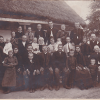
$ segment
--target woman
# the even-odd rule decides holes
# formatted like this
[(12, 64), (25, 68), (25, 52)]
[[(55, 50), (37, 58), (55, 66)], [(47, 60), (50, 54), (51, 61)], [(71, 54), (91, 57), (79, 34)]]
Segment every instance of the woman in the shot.
[(3, 66), (7, 67), (6, 68), (3, 79), (2, 83), (2, 87), (4, 87), (8, 90), (4, 93), (9, 93), (11, 88), (11, 87), (15, 87), (16, 85), (16, 65), (18, 65), (18, 62), (16, 57), (14, 56), (13, 55), (13, 51), (11, 50), (9, 51), (8, 52), (8, 58), (7, 56), (4, 60)]
[(19, 53), (18, 51), (18, 47), (16, 47), (18, 46), (14, 47), (14, 55), (17, 59), (18, 61), (18, 65), (16, 66), (17, 80), (16, 89), (18, 90), (22, 90), (23, 88), (23, 69), (24, 71), (22, 63), (22, 58)]

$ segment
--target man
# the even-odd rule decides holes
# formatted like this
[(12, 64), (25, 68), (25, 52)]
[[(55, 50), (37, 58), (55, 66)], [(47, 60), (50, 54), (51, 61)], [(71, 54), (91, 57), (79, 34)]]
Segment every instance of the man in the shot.
[(56, 36), (56, 39), (61, 38), (62, 44), (65, 45), (66, 44), (66, 40), (67, 34), (68, 34), (66, 30), (65, 31), (66, 27), (65, 24), (62, 24), (61, 26), (61, 30), (59, 30)]
[(70, 37), (66, 37), (66, 41), (67, 43), (63, 46), (63, 50), (66, 54), (68, 57), (69, 55), (70, 50), (76, 48), (72, 45)]
[(0, 47), (4, 48), (5, 45), (3, 36), (0, 36)]
[(45, 44), (42, 48), (43, 53), (42, 51), (38, 56), (39, 62), (39, 66), (41, 75), (40, 78), (41, 76), (40, 81), (41, 90), (44, 90), (45, 89), (45, 85), (49, 84), (48, 85), (49, 90), (50, 90), (54, 89), (52, 88), (53, 84), (52, 81), (53, 83), (53, 70), (51, 66), (50, 65), (50, 55), (47, 51), (47, 47)]
[(87, 44), (90, 44), (92, 52), (91, 50), (92, 54), (94, 51), (94, 46), (96, 45), (100, 46), (100, 44), (97, 40), (97, 38), (95, 34), (91, 34), (91, 39), (93, 40), (89, 40), (91, 41)]
[(23, 35), (22, 38), (21, 42), (20, 40), (18, 44), (19, 54), (21, 55), (24, 66), (26, 63), (25, 55), (27, 50), (27, 44), (28, 46), (27, 40), (27, 36)]
[[(62, 53), (62, 48), (63, 48), (62, 44), (59, 44), (58, 47), (58, 51), (54, 52), (54, 61), (55, 75), (56, 89), (57, 90), (59, 90), (60, 86), (60, 82), (62, 82), (64, 87), (64, 88), (69, 89), (68, 85), (67, 87), (67, 82), (68, 74), (66, 66), (66, 55), (63, 51)], [(59, 82), (59, 80), (60, 80), (60, 81)]]
[(24, 34), (22, 30), (22, 26), (20, 26), (19, 25), (18, 30), (19, 31), (15, 32), (15, 38), (21, 39), (21, 38)]
[(80, 29), (80, 25), (77, 21), (77, 23), (75, 23), (75, 29), (71, 31), (70, 37), (72, 42), (76, 45), (79, 45), (82, 41), (84, 34), (82, 29)]
[(44, 31), (42, 29), (42, 25), (40, 24), (37, 25), (37, 30), (35, 32), (35, 36), (38, 40), (40, 38), (38, 37), (43, 37), (44, 39), (45, 44), (46, 42), (46, 37)]
[(29, 42), (33, 37), (34, 39), (34, 33), (32, 32), (32, 28), (30, 27), (28, 27), (28, 29), (26, 33), (25, 34), (27, 37), (27, 41)]
[(53, 23), (51, 20), (49, 23), (49, 29), (48, 27), (47, 32), (48, 44), (50, 44), (50, 37), (54, 37), (55, 43), (57, 39), (56, 38), (57, 30), (58, 29), (54, 28)]

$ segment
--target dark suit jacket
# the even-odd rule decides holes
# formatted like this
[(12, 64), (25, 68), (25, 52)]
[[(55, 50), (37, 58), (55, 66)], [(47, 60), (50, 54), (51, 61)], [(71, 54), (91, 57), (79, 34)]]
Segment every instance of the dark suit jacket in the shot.
[(39, 65), (40, 69), (41, 67), (45, 68), (49, 68), (50, 66), (50, 54), (48, 53), (45, 55), (43, 52), (38, 55), (39, 62), (38, 60)]
[(77, 64), (79, 65), (86, 66), (86, 62), (84, 57), (82, 53), (80, 51), (79, 53), (75, 52), (75, 56), (77, 60)]
[(55, 67), (61, 69), (62, 70), (65, 66), (66, 68), (66, 54), (63, 52), (61, 52), (61, 54), (57, 51), (53, 53), (55, 54), (54, 55)]
[(61, 38), (62, 44), (65, 45), (66, 43), (66, 38), (68, 33), (66, 32), (68, 31), (59, 30), (56, 36), (56, 40), (57, 38)]
[[(50, 40), (51, 30), (49, 27), (47, 30), (47, 36), (48, 42), (50, 45)], [(52, 31), (55, 42), (56, 42), (57, 38), (56, 40), (56, 35), (58, 31), (56, 28), (53, 28)]]
[(29, 69), (30, 72), (34, 72), (32, 71), (37, 70), (37, 59), (35, 53), (34, 56), (32, 60), (32, 64), (28, 58), (27, 61), (27, 62), (25, 66), (25, 69)]
[(20, 32), (15, 32), (15, 38), (20, 38), (25, 34), (23, 32), (19, 33)]
[(35, 32), (35, 36), (38, 40), (39, 38), (39, 34), (40, 36), (41, 37), (45, 38), (45, 35), (43, 30), (38, 31), (37, 29)]
[(87, 56), (91, 54), (91, 46), (90, 45), (86, 43), (87, 44), (83, 43), (82, 44), (80, 47), (81, 49), (81, 53), (85, 56)]
[(75, 57), (68, 57), (66, 61), (66, 67), (70, 69), (71, 70), (72, 70), (76, 69), (77, 63), (77, 61)]
[[(80, 42), (81, 44), (84, 34), (82, 29), (75, 29), (71, 31), (70, 37), (72, 42), (76, 44), (74, 45), (79, 45)], [(77, 39), (77, 37), (78, 37), (78, 38)]]

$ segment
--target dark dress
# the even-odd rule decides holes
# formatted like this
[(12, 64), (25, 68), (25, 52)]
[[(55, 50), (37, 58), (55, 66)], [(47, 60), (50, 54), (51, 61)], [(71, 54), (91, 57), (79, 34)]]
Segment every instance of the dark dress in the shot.
[(96, 65), (89, 65), (88, 67), (90, 70), (91, 75), (93, 82), (96, 82), (97, 80), (97, 76), (98, 66)]
[[(16, 86), (16, 68), (15, 67), (17, 66), (12, 66), (14, 67), (6, 67), (6, 68), (3, 79), (2, 84), (3, 87), (11, 87)], [(14, 56), (12, 58), (6, 57), (4, 60), (4, 64), (8, 64), (11, 63), (16, 64), (14, 63), (18, 64), (17, 58)]]
[(91, 46), (90, 45), (86, 43), (82, 43), (81, 47), (80, 45), (81, 50), (81, 54), (82, 53), (84, 57), (86, 62), (86, 66), (90, 65), (89, 64), (89, 57), (88, 57), (91, 53)]
[(76, 76), (75, 80), (76, 82), (76, 86), (77, 86), (81, 89), (88, 88), (92, 86), (92, 79), (90, 74), (88, 70), (86, 69), (84, 69), (86, 65), (85, 60), (83, 54), (79, 52), (80, 53), (75, 53), (75, 56), (77, 60), (77, 65), (82, 69), (77, 68), (76, 72)]
[[(23, 72), (24, 68), (23, 70), (22, 60), (21, 55), (20, 57), (19, 53), (17, 53), (13, 55), (17, 58), (18, 62), (18, 65), (16, 67), (16, 78), (17, 76), (16, 83), (16, 90), (22, 90), (23, 88), (24, 81), (23, 80)], [(20, 71), (19, 72), (17, 71), (20, 67)]]

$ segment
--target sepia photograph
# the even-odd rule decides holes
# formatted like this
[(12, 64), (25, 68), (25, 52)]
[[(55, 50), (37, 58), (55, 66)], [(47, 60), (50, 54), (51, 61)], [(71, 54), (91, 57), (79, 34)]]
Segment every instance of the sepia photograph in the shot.
[(98, 0), (0, 0), (0, 99), (100, 99), (100, 1)]

